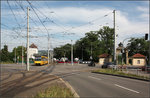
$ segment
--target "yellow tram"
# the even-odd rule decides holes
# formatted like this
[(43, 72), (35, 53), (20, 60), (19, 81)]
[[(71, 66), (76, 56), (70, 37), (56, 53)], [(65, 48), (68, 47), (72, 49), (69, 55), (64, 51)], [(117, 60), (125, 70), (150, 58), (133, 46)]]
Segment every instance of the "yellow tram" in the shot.
[(45, 56), (37, 56), (36, 58), (35, 56), (34, 64), (37, 65), (43, 65), (48, 64), (48, 58)]

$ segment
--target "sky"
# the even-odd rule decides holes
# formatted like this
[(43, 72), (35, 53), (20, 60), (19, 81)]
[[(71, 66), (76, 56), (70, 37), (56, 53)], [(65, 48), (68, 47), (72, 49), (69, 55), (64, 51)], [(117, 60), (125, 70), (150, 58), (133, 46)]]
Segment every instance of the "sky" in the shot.
[[(71, 43), (71, 39), (74, 43), (81, 38), (84, 37), (86, 32), (95, 31), (101, 30), (103, 26), (108, 26), (113, 28), (113, 10), (117, 11), (115, 16), (116, 28), (116, 34), (118, 35), (116, 39), (117, 44), (124, 41), (124, 39), (133, 37), (138, 38), (144, 37), (145, 33), (149, 33), (149, 1), (28, 1), (30, 2), (25, 1), (21, 1), (17, 0), (18, 1), (2, 1), (1, 4), (1, 49), (6, 44), (11, 52), (13, 48), (21, 45), (26, 46), (27, 40), (27, 7), (31, 8), (30, 9), (29, 14), (29, 36), (30, 34), (29, 42), (30, 44), (34, 43), (38, 48), (40, 50), (46, 50), (48, 46), (48, 34), (50, 38), (50, 48), (51, 50), (56, 47), (58, 47), (67, 43)], [(124, 42), (125, 46), (129, 40), (125, 40)]]

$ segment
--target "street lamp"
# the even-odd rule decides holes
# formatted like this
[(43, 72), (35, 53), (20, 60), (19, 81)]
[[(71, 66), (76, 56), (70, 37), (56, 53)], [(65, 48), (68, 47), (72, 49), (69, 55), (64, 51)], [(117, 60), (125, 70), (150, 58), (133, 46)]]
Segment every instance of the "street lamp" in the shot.
[(92, 60), (93, 59), (92, 54), (92, 42), (91, 45), (91, 54), (90, 59)]
[(82, 62), (83, 60), (83, 47), (84, 43), (82, 43)]
[[(131, 39), (131, 37), (127, 38), (125, 38), (122, 43), (122, 48), (123, 46), (122, 50), (122, 62), (123, 64), (123, 55), (124, 51), (123, 51), (125, 48), (124, 47), (124, 43), (127, 39)], [(128, 65), (128, 59), (126, 58), (127, 59), (126, 62)], [(128, 57), (128, 53), (127, 56), (125, 57)]]
[(71, 61), (73, 67), (73, 48), (72, 39), (71, 41)]

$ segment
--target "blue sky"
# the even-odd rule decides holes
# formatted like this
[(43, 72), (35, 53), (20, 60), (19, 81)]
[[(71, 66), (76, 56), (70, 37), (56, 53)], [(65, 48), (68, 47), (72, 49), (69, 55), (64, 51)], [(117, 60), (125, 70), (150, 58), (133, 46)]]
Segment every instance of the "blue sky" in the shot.
[[(108, 26), (113, 27), (113, 14), (112, 12), (115, 8), (116, 12), (116, 33), (119, 35), (117, 39), (117, 43), (121, 42), (124, 39), (128, 37), (140, 37), (144, 36), (144, 34), (149, 32), (149, 2), (147, 1), (91, 1), (45, 1), (47, 2), (41, 1), (31, 1), (31, 3), (36, 12), (48, 31), (48, 32), (46, 31), (34, 12), (32, 8), (29, 9), (31, 9), (29, 13), (30, 15), (29, 26), (30, 24), (30, 35), (35, 37), (30, 37), (30, 44), (35, 43), (38, 47), (40, 49), (47, 49), (47, 33), (49, 32), (51, 38), (51, 49), (53, 48), (67, 43), (71, 43), (70, 39), (71, 41), (72, 39), (75, 44), (75, 41), (83, 37), (86, 32), (98, 30), (104, 26)], [(1, 18), (2, 22), (1, 26), (2, 36), (2, 45), (7, 44), (10, 52), (14, 47), (15, 47), (22, 44), (26, 47), (26, 24), (27, 26), (26, 20), (27, 22), (26, 8), (31, 6), (25, 1), (9, 1), (9, 3), (6, 2), (8, 1), (2, 1), (1, 4)], [(10, 6), (12, 8), (12, 12), (10, 8)], [(15, 18), (13, 14), (13, 12), (15, 14)], [(108, 15), (105, 17), (103, 16)]]

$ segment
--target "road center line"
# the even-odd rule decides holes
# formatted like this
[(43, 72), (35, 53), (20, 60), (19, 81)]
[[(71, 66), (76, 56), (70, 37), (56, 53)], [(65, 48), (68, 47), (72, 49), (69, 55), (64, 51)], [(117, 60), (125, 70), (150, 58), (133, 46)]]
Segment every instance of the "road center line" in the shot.
[(125, 87), (115, 84), (114, 85), (116, 86), (130, 91), (137, 93), (139, 93), (139, 92)]
[(87, 76), (89, 77), (97, 80), (101, 80), (102, 79), (94, 77), (92, 76)]

